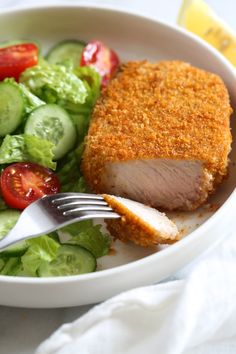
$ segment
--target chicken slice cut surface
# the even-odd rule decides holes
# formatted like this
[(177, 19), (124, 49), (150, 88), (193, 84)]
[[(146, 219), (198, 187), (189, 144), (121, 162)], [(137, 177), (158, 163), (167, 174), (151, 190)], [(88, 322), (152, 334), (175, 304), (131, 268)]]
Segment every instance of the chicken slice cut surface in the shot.
[(131, 241), (142, 246), (151, 246), (159, 244), (171, 244), (179, 240), (179, 232), (176, 225), (164, 214), (155, 209), (129, 199), (104, 194), (103, 196), (105, 200), (117, 213), (121, 215), (121, 219), (110, 220), (106, 220), (107, 227), (112, 236), (122, 241)]

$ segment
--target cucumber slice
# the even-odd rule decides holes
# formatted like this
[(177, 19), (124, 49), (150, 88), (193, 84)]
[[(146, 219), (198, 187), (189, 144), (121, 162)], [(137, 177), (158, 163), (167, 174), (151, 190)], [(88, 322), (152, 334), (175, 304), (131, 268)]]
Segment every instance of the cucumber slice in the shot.
[(74, 67), (80, 66), (80, 62), (82, 51), (86, 44), (87, 43), (75, 40), (66, 40), (59, 43), (52, 48), (49, 52), (46, 57), (46, 59), (49, 63), (54, 64), (60, 63), (68, 59), (71, 59)]
[(38, 270), (38, 275), (41, 277), (59, 276), (74, 275), (82, 274), (92, 272), (96, 270), (96, 264), (97, 266), (96, 259), (92, 253), (80, 246), (64, 244), (59, 248), (57, 258), (51, 262), (45, 262), (41, 264)]
[(24, 115), (25, 109), (24, 98), (22, 93), (20, 89), (16, 84), (9, 82), (1, 82), (0, 85), (0, 136), (3, 137), (8, 134), (12, 133), (21, 123)]
[(59, 106), (55, 104), (46, 104), (39, 107), (32, 111), (28, 118), (26, 123), (24, 132), (29, 135), (33, 135), (44, 139), (50, 141), (55, 144), (54, 152), (54, 156), (55, 160), (59, 159), (65, 155), (69, 151), (74, 147), (76, 140), (77, 136), (76, 129), (68, 113), (64, 109)]
[[(20, 212), (16, 210), (6, 210), (0, 212), (0, 239), (7, 235), (7, 234), (13, 227), (17, 221), (20, 215)], [(20, 256), (24, 254), (28, 247), (26, 241), (21, 241), (11, 246), (0, 252), (0, 257), (11, 257)]]

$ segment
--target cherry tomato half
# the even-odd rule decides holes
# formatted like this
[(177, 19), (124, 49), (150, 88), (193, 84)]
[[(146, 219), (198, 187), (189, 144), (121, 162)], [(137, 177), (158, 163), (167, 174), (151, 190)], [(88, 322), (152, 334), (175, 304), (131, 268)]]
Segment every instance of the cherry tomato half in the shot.
[(120, 62), (118, 57), (116, 53), (112, 50), (105, 46), (102, 42), (94, 40), (88, 43), (85, 47), (82, 52), (81, 61), (81, 66), (91, 66), (101, 75), (102, 79), (102, 86), (105, 87), (113, 75), (117, 68)]
[(36, 45), (32, 43), (28, 43), (24, 44), (20, 44), (7, 47), (3, 48), (0, 48), (0, 81), (8, 77), (14, 77), (17, 81), (21, 73), (27, 68), (36, 65), (38, 61), (38, 49)]
[(57, 176), (49, 169), (37, 164), (28, 162), (21, 163), (17, 163), (10, 165), (4, 169), (1, 175), (1, 185), (2, 195), (5, 201), (10, 207), (19, 209), (23, 209), (29, 205), (29, 204), (45, 195), (51, 194), (58, 193), (60, 189), (60, 184)]

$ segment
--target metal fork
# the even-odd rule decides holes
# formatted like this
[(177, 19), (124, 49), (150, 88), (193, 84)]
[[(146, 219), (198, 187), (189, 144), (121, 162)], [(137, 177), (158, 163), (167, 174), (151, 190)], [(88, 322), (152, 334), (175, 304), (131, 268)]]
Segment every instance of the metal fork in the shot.
[(0, 249), (3, 249), (22, 240), (35, 237), (53, 231), (62, 227), (79, 221), (99, 218), (110, 219), (120, 218), (120, 215), (114, 212), (101, 195), (78, 193), (59, 193), (49, 196), (45, 196), (29, 205), (21, 214), (15, 226), (11, 230), (0, 242)]

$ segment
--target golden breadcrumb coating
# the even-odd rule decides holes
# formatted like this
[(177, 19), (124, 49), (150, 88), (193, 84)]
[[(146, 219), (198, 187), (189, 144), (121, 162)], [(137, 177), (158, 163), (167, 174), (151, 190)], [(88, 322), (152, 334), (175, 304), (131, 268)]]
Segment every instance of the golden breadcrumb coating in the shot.
[(122, 204), (116, 199), (108, 195), (103, 195), (105, 201), (109, 204), (114, 211), (121, 215), (121, 219), (116, 219), (106, 220), (107, 228), (110, 233), (113, 237), (118, 239), (124, 242), (131, 241), (141, 246), (147, 247), (159, 244), (172, 244), (180, 239), (180, 234), (177, 232), (171, 235), (163, 232), (159, 232), (149, 224), (142, 219)]
[(231, 135), (229, 126), (231, 110), (227, 89), (219, 76), (194, 67), (186, 63), (178, 61), (167, 61), (152, 63), (145, 61), (136, 61), (122, 65), (120, 71), (103, 92), (95, 107), (86, 142), (82, 165), (83, 173), (88, 184), (93, 191), (100, 193), (107, 192), (101, 181), (102, 172), (107, 163), (143, 159), (162, 159), (199, 160), (203, 162), (205, 168), (213, 177), (216, 186), (226, 174), (231, 141)]

